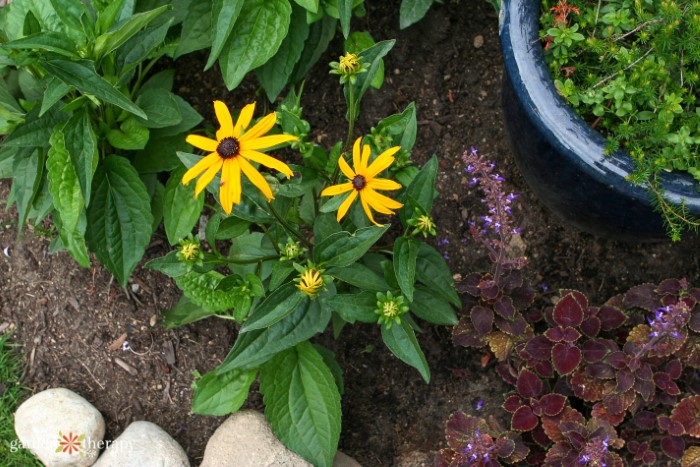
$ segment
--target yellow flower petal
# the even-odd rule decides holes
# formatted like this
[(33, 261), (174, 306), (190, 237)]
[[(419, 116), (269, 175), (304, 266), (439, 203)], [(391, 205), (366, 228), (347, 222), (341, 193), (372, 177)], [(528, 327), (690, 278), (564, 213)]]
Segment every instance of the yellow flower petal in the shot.
[(246, 176), (266, 197), (268, 201), (274, 198), (270, 186), (260, 172), (249, 163), (245, 158), (239, 157), (238, 160), (242, 171)]
[(373, 178), (367, 183), (369, 187), (375, 190), (397, 190), (402, 188), (402, 185), (397, 182), (392, 180), (386, 179)]
[(186, 142), (195, 147), (202, 150), (209, 152), (216, 152), (218, 145), (218, 141), (212, 139), (204, 136), (193, 134), (189, 134), (186, 139)]
[(345, 193), (353, 189), (353, 186), (351, 182), (340, 184), (328, 187), (321, 192), (321, 196), (335, 196), (340, 194)]
[(362, 150), (361, 159), (361, 167), (355, 167), (357, 173), (364, 175), (367, 178), (372, 178), (366, 174), (369, 160), (371, 152), (370, 145), (364, 145)]
[(223, 163), (223, 159), (219, 158), (219, 160), (209, 167), (205, 173), (198, 179), (195, 188), (195, 199), (199, 195), (204, 188), (213, 180), (218, 172), (222, 167)]
[(366, 195), (363, 194), (365, 193), (361, 193), (360, 200), (363, 208), (369, 220), (376, 225), (381, 227), (382, 225), (383, 224), (378, 224), (374, 219), (370, 208), (366, 200)]
[(274, 111), (257, 122), (251, 129), (244, 133), (239, 137), (239, 141), (244, 142), (249, 142), (259, 137), (264, 135), (270, 131), (276, 122), (276, 114)]
[(188, 183), (210, 167), (215, 163), (221, 159), (217, 152), (204, 157), (192, 167), (185, 173), (182, 179), (182, 184), (187, 185)]
[(214, 101), (214, 106), (217, 119), (220, 125), (220, 128), (217, 132), (217, 140), (221, 141), (225, 137), (234, 137), (233, 128), (233, 124), (231, 114), (228, 108), (224, 102), (216, 100), (218, 101)]
[(361, 136), (355, 142), (353, 148), (353, 165), (356, 173), (360, 171), (361, 165)]
[(232, 200), (233, 204), (239, 204), (241, 201), (242, 184), (241, 183), (241, 169), (239, 161), (239, 158), (231, 158), (231, 164), (230, 187)]
[(232, 159), (227, 159), (223, 161), (219, 195), (220, 203), (226, 214), (230, 214), (232, 207), (232, 200), (230, 187), (231, 167)]
[(386, 207), (376, 196), (378, 193), (372, 191), (367, 189), (365, 189), (360, 192), (361, 199), (365, 201), (372, 209), (383, 214), (390, 215), (394, 214), (394, 212)]
[(240, 151), (240, 155), (247, 159), (278, 171), (284, 174), (288, 178), (293, 177), (293, 172), (289, 166), (283, 162), (270, 156), (260, 152), (251, 150), (247, 148)]
[(249, 125), (252, 119), (254, 113), (255, 107), (255, 102), (243, 107), (240, 113), (234, 128), (233, 131), (233, 136), (240, 139), (241, 132), (245, 130)]
[(400, 146), (395, 146), (385, 151), (375, 159), (372, 163), (366, 170), (366, 174), (365, 174), (367, 178), (373, 178), (387, 168), (393, 163), (395, 159), (392, 155), (400, 150)]
[(352, 190), (348, 196), (343, 202), (340, 206), (337, 213), (337, 221), (340, 222), (347, 212), (354, 201), (357, 197), (359, 191)]
[(243, 151), (248, 149), (253, 150), (259, 149), (263, 150), (282, 143), (299, 140), (296, 136), (284, 134), (280, 134), (274, 135), (260, 137), (250, 140), (241, 141), (241, 147)]
[(381, 194), (375, 191), (370, 186), (363, 188), (362, 193), (366, 192), (368, 196), (375, 200), (384, 206), (390, 209), (394, 210), (403, 207), (403, 204), (395, 200)]
[(355, 173), (349, 166), (342, 155), (341, 155), (338, 161), (338, 162), (340, 169), (343, 173), (348, 179), (353, 180), (356, 174)]

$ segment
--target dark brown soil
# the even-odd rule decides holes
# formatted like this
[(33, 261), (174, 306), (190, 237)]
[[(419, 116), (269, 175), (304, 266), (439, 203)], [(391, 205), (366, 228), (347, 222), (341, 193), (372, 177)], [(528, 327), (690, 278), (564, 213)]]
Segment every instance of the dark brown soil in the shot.
[[(497, 13), (482, 0), (452, 0), (434, 6), (423, 21), (401, 32), (398, 28), (398, 3), (394, 2), (367, 2), (367, 16), (354, 22), (354, 29), (368, 29), (376, 40), (396, 38), (396, 45), (385, 60), (386, 76), (384, 87), (365, 96), (357, 134), (364, 134), (384, 116), (402, 111), (409, 102), (416, 101), (419, 125), (414, 161), (420, 166), (434, 153), (441, 159), (438, 186), (441, 195), (434, 210), (440, 237), (450, 241), (444, 249), (455, 275), (488, 268), (484, 251), (470, 242), (462, 243), (467, 233), (466, 220), (482, 207), (469, 192), (459, 156), (472, 145), (496, 162), (511, 191), (522, 194), (513, 213), (523, 231), (518, 243), (530, 260), (528, 271), (535, 284), (546, 283), (550, 289), (575, 288), (587, 293), (594, 304), (637, 283), (656, 282), (668, 277), (687, 277), (691, 284), (700, 284), (699, 241), (690, 237), (681, 243), (629, 244), (597, 238), (573, 229), (545, 210), (525, 185), (513, 161), (504, 132), (500, 104), (501, 66)], [(15, 328), (14, 339), (25, 347), (29, 363), (26, 383), (35, 392), (49, 387), (66, 386), (87, 398), (106, 416), (108, 436), (115, 437), (133, 420), (148, 420), (159, 424), (182, 444), (195, 466), (201, 460), (206, 441), (223, 419), (190, 414), (192, 371), (207, 372), (219, 363), (235, 341), (235, 330), (229, 323), (211, 319), (171, 331), (163, 331), (160, 314), (175, 304), (180, 294), (172, 282), (158, 273), (138, 267), (125, 291), (95, 261), (89, 270), (79, 268), (66, 253), (48, 254), (49, 240), (30, 227), (18, 240), (16, 229), (6, 223), (15, 219), (14, 211), (0, 213), (0, 248), (9, 247), (9, 256), (0, 255), (0, 321)], [(395, 359), (382, 344), (376, 326), (347, 327), (337, 342), (326, 334), (318, 339), (334, 350), (346, 374), (340, 449), (367, 466), (391, 465), (414, 450), (430, 452), (444, 447), (443, 422), (457, 409), (474, 414), (476, 401), (484, 400), (483, 414), (501, 417), (500, 404), (507, 387), (481, 362), (482, 352), (453, 348), (448, 328), (427, 326), (419, 337), (433, 373), (430, 385), (424, 383), (417, 372)], [(302, 101), (317, 140), (329, 146), (345, 136), (345, 109), (336, 76), (328, 74), (326, 64), (342, 53), (342, 43), (337, 39), (308, 78)], [(252, 78), (231, 94), (226, 90), (216, 70), (201, 74), (206, 54), (178, 60), (176, 90), (213, 123), (211, 100), (222, 99), (233, 107), (258, 99)], [(162, 256), (168, 249), (163, 233), (155, 235), (146, 257)], [(109, 346), (125, 333), (133, 351), (109, 350)], [(254, 391), (247, 404), (261, 409), (261, 397)], [(9, 183), (1, 182), (0, 199), (7, 199)], [(133, 376), (117, 363), (118, 359), (135, 369)], [(172, 347), (176, 361), (169, 366), (166, 356)]]

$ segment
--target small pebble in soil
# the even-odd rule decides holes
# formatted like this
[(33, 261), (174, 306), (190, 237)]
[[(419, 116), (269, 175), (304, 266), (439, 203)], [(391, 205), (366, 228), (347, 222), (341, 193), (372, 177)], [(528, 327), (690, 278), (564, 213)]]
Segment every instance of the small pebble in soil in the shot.
[(473, 46), (476, 48), (481, 48), (484, 44), (484, 38), (482, 35), (478, 35), (474, 37), (473, 42)]

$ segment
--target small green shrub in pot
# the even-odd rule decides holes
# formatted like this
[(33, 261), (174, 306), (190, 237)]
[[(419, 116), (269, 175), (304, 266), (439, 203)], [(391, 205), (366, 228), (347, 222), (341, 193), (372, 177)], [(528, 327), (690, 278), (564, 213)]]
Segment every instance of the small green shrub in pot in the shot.
[(657, 176), (664, 171), (686, 171), (700, 182), (700, 111), (698, 105), (700, 77), (700, 4), (694, 2), (657, 0), (642, 2), (623, 0), (594, 1), (586, 0), (544, 0), (542, 4), (541, 30), (540, 35), (544, 43), (545, 55), (559, 92), (586, 121), (607, 137), (609, 152), (622, 148), (630, 154), (636, 165), (629, 182), (647, 185), (653, 196), (657, 209), (662, 215), (672, 238), (678, 239), (684, 226), (696, 229), (700, 224), (700, 220), (686, 214), (683, 208), (665, 200)]

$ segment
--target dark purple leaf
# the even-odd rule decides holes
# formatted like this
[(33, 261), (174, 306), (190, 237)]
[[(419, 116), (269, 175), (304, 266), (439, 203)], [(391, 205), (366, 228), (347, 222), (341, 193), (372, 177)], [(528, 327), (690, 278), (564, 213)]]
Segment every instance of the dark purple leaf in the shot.
[(635, 378), (631, 372), (627, 370), (621, 370), (616, 373), (616, 391), (621, 393), (630, 390), (634, 386)]
[(458, 323), (452, 330), (452, 340), (455, 345), (466, 347), (482, 347), (486, 345), (486, 341), (480, 338), (475, 331), (471, 323), (471, 319), (469, 317), (463, 316)]
[(666, 279), (660, 283), (656, 291), (660, 295), (678, 295), (679, 291), (682, 289), (680, 281), (677, 279)]
[(496, 325), (499, 329), (507, 334), (514, 336), (519, 336), (525, 333), (527, 329), (527, 324), (524, 320), (520, 314), (516, 314), (515, 320), (511, 321), (506, 320), (500, 316), (496, 315), (494, 321)]
[(696, 332), (700, 332), (700, 307), (694, 307), (696, 308), (692, 311), (690, 319), (688, 323), (688, 327), (692, 330)]
[(537, 426), (538, 422), (538, 418), (532, 411), (530, 407), (526, 406), (522, 406), (516, 410), (512, 417), (511, 425), (511, 429), (518, 431), (529, 431), (533, 429)]
[(501, 283), (505, 289), (511, 290), (522, 286), (524, 281), (522, 271), (518, 269), (514, 269), (503, 275), (501, 279)]
[(583, 320), (583, 309), (581, 305), (574, 296), (572, 292), (560, 299), (555, 306), (552, 315), (554, 322), (561, 326), (579, 326)]
[(595, 363), (600, 361), (608, 354), (608, 349), (606, 345), (602, 342), (598, 340), (593, 339), (591, 340), (586, 340), (581, 347), (583, 359), (589, 363)]
[(673, 382), (669, 374), (664, 372), (656, 372), (653, 376), (653, 380), (657, 387), (663, 391), (665, 391), (669, 384)]
[[(679, 402), (673, 410), (671, 416), (671, 421), (682, 425), (686, 433), (695, 438), (700, 438), (700, 395), (694, 395), (685, 398)], [(680, 436), (675, 432), (670, 431), (673, 427), (673, 423), (669, 429), (669, 434), (676, 436)]]
[(516, 288), (512, 290), (509, 294), (513, 301), (515, 308), (519, 310), (523, 310), (530, 306), (534, 300), (535, 296), (535, 291), (530, 285), (526, 284), (521, 287)]
[(488, 300), (492, 300), (496, 298), (500, 292), (498, 285), (491, 279), (487, 280), (482, 280), (478, 287), (480, 291), (480, 295), (483, 299)]
[(471, 309), (470, 314), (472, 325), (479, 336), (483, 337), (492, 331), (492, 327), (494, 318), (493, 310), (479, 305), (476, 305)]
[(498, 364), (495, 368), (497, 374), (508, 384), (515, 385), (517, 379), (516, 375), (513, 375), (508, 366), (504, 364)]
[(507, 397), (504, 402), (503, 405), (504, 410), (509, 411), (507, 412), (513, 413), (520, 407), (524, 405), (523, 399), (517, 394), (514, 394)]
[(653, 465), (656, 463), (657, 457), (655, 453), (652, 451), (648, 450), (644, 452), (644, 453), (641, 460), (647, 465)]
[(471, 273), (461, 281), (456, 284), (455, 283), (455, 287), (460, 294), (467, 293), (474, 297), (479, 297), (479, 292), (478, 285), (481, 281), (482, 277), (479, 273)]
[(640, 368), (635, 371), (635, 376), (640, 379), (648, 381), (652, 381), (653, 379), (653, 372), (650, 365), (649, 364), (645, 364), (641, 366), (640, 367)]
[(478, 424), (478, 419), (460, 412), (455, 412), (450, 417), (447, 422), (445, 431), (448, 444), (450, 448), (461, 451), (466, 445), (467, 439), (472, 436)]
[(623, 302), (624, 307), (627, 308), (639, 307), (648, 311), (652, 311), (657, 307), (659, 302), (656, 296), (654, 284), (643, 284), (632, 288), (625, 294)]
[(665, 371), (670, 375), (673, 380), (679, 378), (683, 369), (683, 365), (681, 363), (679, 359), (674, 359), (667, 362), (665, 366)]
[(544, 336), (548, 339), (553, 342), (561, 342), (564, 337), (563, 327), (558, 326), (556, 327), (550, 327), (544, 332)]
[(575, 328), (571, 327), (567, 327), (563, 329), (563, 340), (567, 342), (574, 342), (578, 340), (581, 336), (581, 335)]
[(600, 321), (602, 330), (609, 331), (617, 328), (625, 322), (627, 318), (626, 316), (619, 308), (607, 305), (603, 305), (599, 310), (596, 316)]
[[(530, 435), (535, 442), (540, 446), (545, 447), (549, 445), (551, 441), (543, 429), (541, 425), (538, 425), (535, 429), (530, 432)], [(532, 465), (538, 465), (536, 464), (529, 464)]]
[(548, 378), (553, 377), (554, 373), (552, 365), (547, 359), (546, 361), (538, 361), (534, 362), (531, 366), (534, 371), (539, 375), (544, 378)]
[(560, 394), (552, 393), (543, 396), (538, 402), (538, 404), (541, 408), (543, 413), (548, 416), (555, 416), (559, 414), (563, 409), (566, 403), (566, 397)]
[(651, 430), (655, 428), (656, 422), (656, 416), (653, 412), (647, 411), (643, 411), (636, 413), (632, 419), (632, 422), (638, 427), (643, 430)]
[(563, 296), (568, 295), (572, 295), (574, 298), (584, 310), (588, 308), (588, 300), (584, 293), (576, 290), (570, 289), (561, 289), (559, 293)]
[(596, 363), (585, 366), (585, 374), (593, 378), (600, 379), (611, 379), (615, 377), (615, 370), (610, 366), (604, 363)]
[(592, 316), (585, 319), (579, 327), (585, 335), (589, 337), (593, 337), (597, 336), (601, 329), (601, 323), (600, 319), (596, 316)]
[(558, 343), (552, 347), (552, 362), (557, 372), (561, 375), (565, 375), (571, 373), (578, 366), (582, 359), (581, 352), (578, 348), (570, 344)]
[(651, 381), (645, 380), (639, 379), (641, 378), (636, 378), (634, 388), (637, 393), (641, 396), (643, 400), (648, 402), (651, 399), (655, 392), (655, 384)]
[(670, 396), (675, 396), (680, 395), (681, 392), (679, 387), (678, 386), (674, 381), (670, 381), (665, 390), (666, 394)]
[(495, 443), (496, 452), (499, 457), (504, 458), (508, 457), (514, 452), (515, 448), (515, 442), (511, 439), (506, 438), (501, 436)]
[(552, 342), (542, 335), (539, 335), (534, 337), (529, 340), (525, 347), (525, 351), (533, 358), (539, 360), (549, 360), (551, 356), (551, 350), (553, 346)]
[(620, 351), (613, 352), (605, 358), (605, 362), (614, 368), (619, 369), (626, 368), (628, 364), (629, 358), (624, 352)]
[(516, 310), (510, 297), (505, 296), (498, 299), (493, 305), (494, 311), (502, 317), (508, 320), (512, 320), (515, 316)]
[(519, 395), (525, 398), (533, 398), (539, 396), (543, 388), (543, 384), (540, 378), (532, 371), (526, 369), (521, 371), (518, 377), (516, 385)]
[(669, 457), (676, 459), (681, 459), (685, 450), (685, 443), (682, 438), (676, 437), (664, 437), (661, 441), (661, 448), (664, 453)]

